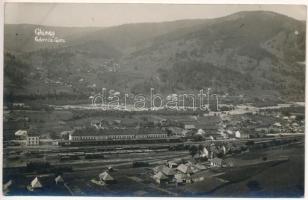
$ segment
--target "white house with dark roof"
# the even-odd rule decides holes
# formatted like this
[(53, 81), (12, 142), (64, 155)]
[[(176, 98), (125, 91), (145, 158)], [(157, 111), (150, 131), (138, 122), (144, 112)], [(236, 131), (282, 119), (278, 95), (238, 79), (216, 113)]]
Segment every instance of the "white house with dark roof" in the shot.
[(29, 146), (38, 146), (40, 143), (40, 139), (39, 135), (33, 134), (28, 134), (26, 138), (26, 145)]

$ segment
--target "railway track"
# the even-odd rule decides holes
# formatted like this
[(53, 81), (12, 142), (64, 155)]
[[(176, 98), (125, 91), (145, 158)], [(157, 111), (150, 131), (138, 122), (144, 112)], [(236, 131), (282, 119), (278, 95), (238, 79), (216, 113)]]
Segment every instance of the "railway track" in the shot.
[(238, 140), (230, 139), (215, 140), (197, 141), (190, 141), (174, 143), (152, 144), (135, 144), (103, 146), (99, 145), (100, 146), (93, 146), (71, 147), (62, 147), (54, 148), (50, 149), (46, 147), (34, 148), (5, 148), (4, 153), (5, 157), (11, 153), (19, 151), (23, 152), (27, 152), (28, 158), (34, 157), (44, 157), (46, 156), (51, 157), (55, 157), (61, 154), (83, 153), (83, 154), (95, 152), (100, 152), (104, 155), (124, 154), (133, 153), (141, 153), (165, 151), (169, 149), (170, 147), (174, 147), (178, 145), (194, 145), (214, 143), (228, 143), (226, 142), (235, 143), (245, 143), (249, 142), (260, 143), (265, 143), (274, 141), (285, 140), (299, 139), (304, 137), (304, 134), (300, 135), (293, 135), (274, 137), (268, 138), (236, 139)]

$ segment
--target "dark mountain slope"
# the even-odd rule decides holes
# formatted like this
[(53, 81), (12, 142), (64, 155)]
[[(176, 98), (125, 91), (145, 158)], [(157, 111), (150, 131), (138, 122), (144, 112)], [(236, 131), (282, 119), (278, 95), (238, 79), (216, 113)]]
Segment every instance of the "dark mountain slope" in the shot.
[[(173, 88), (181, 90), (194, 89), (202, 87), (211, 87), (211, 81), (207, 79), (216, 79), (216, 86), (219, 92), (227, 92), (234, 91), (238, 93), (250, 93), (252, 90), (257, 95), (271, 91), (277, 95), (281, 95), (291, 97), (296, 94), (304, 95), (304, 77), (305, 67), (296, 63), (304, 60), (305, 50), (305, 24), (299, 21), (278, 14), (266, 12), (243, 12), (215, 20), (216, 22), (201, 28), (199, 27), (194, 31), (180, 37), (174, 36), (175, 33), (165, 35), (160, 39), (156, 38), (156, 43), (150, 47), (134, 53), (122, 59), (122, 69), (128, 71), (135, 70), (147, 76), (155, 77), (158, 71), (160, 81), (166, 80), (165, 84), (169, 89)], [(238, 75), (228, 76), (229, 73)], [(232, 77), (237, 77), (235, 81)], [(177, 39), (168, 39), (172, 37)]]
[[(102, 87), (112, 88), (122, 91), (130, 91), (135, 93), (148, 91), (151, 86), (164, 93), (193, 91), (201, 88), (214, 87), (215, 91), (220, 94), (228, 93), (245, 95), (261, 98), (265, 95), (287, 100), (303, 100), (305, 84), (305, 66), (301, 64), (305, 59), (305, 23), (285, 16), (270, 12), (256, 11), (254, 12), (242, 12), (216, 19), (202, 20), (186, 20), (174, 22), (131, 24), (95, 30), (80, 30), (65, 32), (73, 38), (68, 45), (55, 48), (38, 50), (23, 54), (19, 56), (38, 71), (34, 71), (41, 79), (29, 80), (35, 85), (47, 78), (62, 85), (60, 86), (68, 90), (59, 90), (66, 92), (78, 92), (89, 91), (89, 86), (95, 85), (97, 90)], [(59, 87), (49, 86), (49, 89), (57, 91)], [(43, 85), (40, 89), (44, 92), (44, 83)]]

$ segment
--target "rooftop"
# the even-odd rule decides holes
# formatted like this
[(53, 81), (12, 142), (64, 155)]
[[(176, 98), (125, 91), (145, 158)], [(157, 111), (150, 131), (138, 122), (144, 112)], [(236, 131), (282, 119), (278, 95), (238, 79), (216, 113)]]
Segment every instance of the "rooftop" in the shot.
[(162, 129), (154, 128), (146, 128), (138, 129), (134, 128), (118, 129), (101, 129), (89, 128), (86, 128), (82, 129), (76, 129), (73, 131), (73, 135), (76, 136), (89, 136), (110, 135), (129, 135), (154, 134), (161, 134), (166, 133), (161, 130)]

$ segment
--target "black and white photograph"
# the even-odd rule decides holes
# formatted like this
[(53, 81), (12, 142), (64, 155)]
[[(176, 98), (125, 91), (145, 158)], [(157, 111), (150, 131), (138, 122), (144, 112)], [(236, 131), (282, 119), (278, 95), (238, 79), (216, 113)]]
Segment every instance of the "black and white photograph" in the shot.
[(303, 198), (305, 191), (305, 112), (306, 33), (307, 6), (298, 4), (213, 4), (149, 3), (76, 3), (5, 2), (4, 7), (3, 48), (3, 69), (2, 188), (2, 196), (20, 196), (142, 197), (252, 197), (265, 198), (290, 197)]

